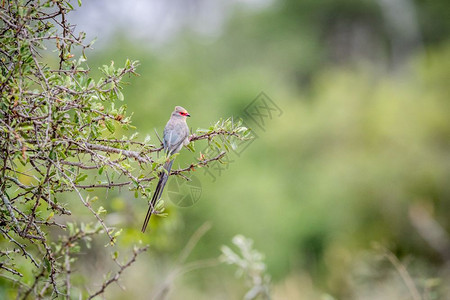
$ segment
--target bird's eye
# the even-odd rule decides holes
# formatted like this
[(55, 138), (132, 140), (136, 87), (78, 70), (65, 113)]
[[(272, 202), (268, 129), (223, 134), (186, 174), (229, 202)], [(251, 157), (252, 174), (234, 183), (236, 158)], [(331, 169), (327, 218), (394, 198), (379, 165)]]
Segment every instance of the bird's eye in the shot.
[(186, 116), (188, 114), (184, 112), (180, 112), (179, 114), (183, 116)]

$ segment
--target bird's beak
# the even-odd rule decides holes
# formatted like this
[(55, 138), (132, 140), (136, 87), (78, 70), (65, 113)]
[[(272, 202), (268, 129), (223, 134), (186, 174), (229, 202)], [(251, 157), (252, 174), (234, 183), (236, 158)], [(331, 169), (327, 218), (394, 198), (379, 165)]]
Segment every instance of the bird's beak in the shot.
[(191, 116), (188, 112), (186, 116), (188, 117), (192, 117)]

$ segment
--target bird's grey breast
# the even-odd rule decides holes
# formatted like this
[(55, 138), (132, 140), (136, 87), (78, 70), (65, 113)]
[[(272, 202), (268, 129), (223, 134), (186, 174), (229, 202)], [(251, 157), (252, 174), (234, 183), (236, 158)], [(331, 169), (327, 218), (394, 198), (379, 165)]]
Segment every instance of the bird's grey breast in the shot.
[(179, 151), (183, 145), (188, 135), (189, 131), (186, 123), (180, 120), (171, 120), (167, 124), (164, 130), (164, 148), (170, 152), (171, 154), (175, 153)]

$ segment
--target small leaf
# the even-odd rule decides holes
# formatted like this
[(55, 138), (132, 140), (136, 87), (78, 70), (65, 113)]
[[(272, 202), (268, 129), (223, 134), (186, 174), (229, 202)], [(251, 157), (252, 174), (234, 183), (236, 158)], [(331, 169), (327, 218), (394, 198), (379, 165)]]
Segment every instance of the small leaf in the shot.
[(117, 237), (122, 233), (123, 229), (122, 229), (118, 230), (118, 231), (114, 233), (113, 237), (116, 238)]
[(105, 210), (103, 206), (100, 206), (97, 211), (98, 216), (99, 215), (107, 212), (106, 209)]
[(51, 266), (49, 260), (46, 258), (44, 258), (44, 264), (47, 270), (47, 272), (50, 272), (51, 270)]
[(105, 124), (109, 132), (110, 131), (112, 133), (116, 132), (115, 131), (115, 127), (113, 123), (110, 119), (105, 119)]
[(122, 92), (118, 89), (115, 89), (115, 90), (118, 100), (123, 101), (124, 101), (124, 96)]
[(79, 183), (85, 180), (88, 176), (88, 175), (84, 173), (80, 173), (77, 177), (76, 176), (75, 183)]
[(47, 222), (51, 219), (52, 219), (54, 215), (54, 211), (51, 211), (49, 215), (46, 220)]

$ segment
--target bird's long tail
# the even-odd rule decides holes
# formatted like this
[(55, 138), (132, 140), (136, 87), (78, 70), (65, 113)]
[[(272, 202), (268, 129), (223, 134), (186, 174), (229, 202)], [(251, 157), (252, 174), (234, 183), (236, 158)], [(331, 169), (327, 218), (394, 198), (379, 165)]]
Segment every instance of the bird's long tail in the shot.
[(164, 188), (167, 182), (171, 169), (173, 162), (173, 160), (169, 161), (164, 164), (164, 169), (166, 169), (162, 171), (159, 176), (159, 180), (151, 200), (141, 231), (144, 233), (145, 231), (151, 216), (154, 211), (154, 210), (156, 203), (161, 196)]

